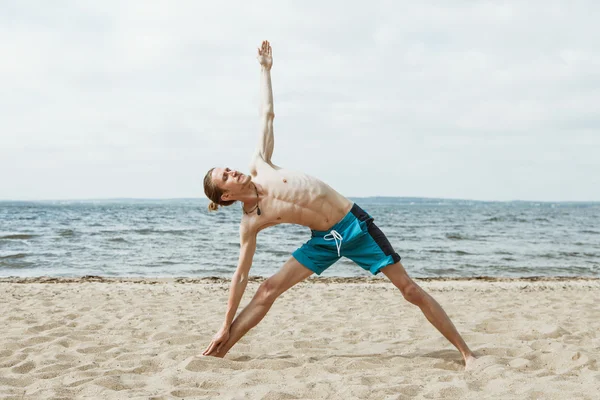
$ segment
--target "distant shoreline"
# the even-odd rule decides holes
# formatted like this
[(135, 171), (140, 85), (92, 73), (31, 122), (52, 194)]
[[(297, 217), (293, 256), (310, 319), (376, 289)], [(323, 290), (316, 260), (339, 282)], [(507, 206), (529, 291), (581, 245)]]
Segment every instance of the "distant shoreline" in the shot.
[[(454, 198), (420, 197), (384, 196), (371, 196), (363, 197), (347, 196), (350, 200), (358, 202), (367, 202), (379, 204), (396, 203), (437, 203), (441, 202), (454, 203), (461, 202), (484, 203), (511, 203), (524, 204), (533, 203), (556, 204), (579, 204), (600, 205), (600, 200), (521, 200), (517, 199), (509, 200), (489, 200)], [(184, 202), (195, 201), (203, 203), (209, 203), (205, 197), (198, 198), (120, 198), (94, 198), (72, 199), (43, 199), (31, 200), (9, 199), (0, 199), (0, 205), (12, 203), (22, 204), (75, 203), (145, 203)]]
[[(0, 278), (0, 283), (21, 283), (25, 284), (36, 283), (48, 283), (59, 284), (96, 282), (101, 283), (129, 283), (152, 284), (172, 283), (191, 284), (229, 283), (231, 278), (217, 277), (170, 277), (160, 278), (138, 277), (108, 277), (92, 275), (77, 277), (51, 277), (47, 276), (31, 277), (6, 277)], [(582, 281), (587, 282), (600, 282), (600, 278), (584, 276), (568, 276), (548, 277), (542, 276), (520, 277), (500, 277), (480, 276), (478, 277), (438, 277), (412, 278), (416, 281), (421, 282), (494, 282), (524, 283), (539, 282), (541, 283)], [(375, 284), (389, 282), (386, 278), (372, 277), (312, 277), (303, 282), (322, 284), (370, 283)], [(249, 282), (263, 282), (268, 277), (254, 276), (249, 276)]]

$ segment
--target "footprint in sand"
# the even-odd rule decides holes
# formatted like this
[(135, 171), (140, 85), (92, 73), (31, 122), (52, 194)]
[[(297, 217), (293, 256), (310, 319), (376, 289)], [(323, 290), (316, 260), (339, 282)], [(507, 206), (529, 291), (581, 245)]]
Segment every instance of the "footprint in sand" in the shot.
[(527, 359), (523, 358), (515, 358), (509, 362), (509, 366), (512, 368), (519, 370), (525, 370), (529, 368), (531, 368), (531, 361)]
[(105, 345), (101, 346), (93, 346), (80, 349), (77, 349), (77, 352), (85, 354), (92, 354), (106, 352), (106, 351), (115, 347), (117, 347), (113, 345)]
[[(243, 362), (238, 362), (226, 359), (219, 358), (207, 356), (195, 356), (186, 364), (185, 369), (193, 372), (208, 371), (212, 371), (216, 369), (223, 369), (240, 370), (248, 366)], [(188, 361), (186, 360), (184, 363)]]
[(551, 325), (550, 324), (543, 326), (539, 326), (531, 331), (518, 336), (517, 338), (523, 341), (527, 341), (543, 339), (556, 339), (561, 337), (565, 335), (570, 335), (570, 332), (561, 327), (557, 325)]
[(292, 394), (278, 391), (270, 391), (262, 397), (262, 400), (276, 400), (293, 399), (297, 399), (300, 398)]
[(0, 358), (3, 358), (11, 356), (14, 352), (13, 350), (8, 350), (9, 349), (5, 350), (0, 350)]
[(490, 356), (482, 356), (476, 359), (474, 363), (470, 365), (466, 372), (470, 375), (477, 377), (484, 376), (491, 377), (500, 375), (506, 369), (502, 365), (498, 357), (489, 355)]
[(22, 345), (25, 347), (31, 346), (44, 343), (55, 340), (57, 338), (46, 336), (36, 336), (28, 339), (22, 342)]
[(210, 398), (216, 398), (220, 393), (218, 392), (205, 390), (195, 389), (182, 389), (176, 390), (171, 392), (171, 395), (177, 398), (194, 398), (202, 396), (210, 396)]
[(15, 366), (22, 362), (27, 358), (27, 354), (22, 353), (18, 353), (13, 359), (5, 360), (7, 361), (0, 362), (0, 368), (10, 368)]
[(84, 379), (78, 380), (64, 385), (67, 387), (76, 387), (94, 380), (95, 378), (85, 378), (87, 379)]
[(1, 377), (0, 375), (0, 386), (24, 387), (31, 385), (34, 381), (34, 377), (28, 376), (21, 378), (9, 378)]
[(254, 368), (268, 370), (277, 371), (289, 368), (298, 367), (299, 363), (288, 361), (276, 359), (269, 360), (255, 360), (248, 363), (248, 368)]
[(12, 368), (11, 371), (15, 373), (21, 374), (25, 374), (29, 372), (34, 369), (35, 369), (36, 365), (33, 361), (28, 361), (23, 363)]
[(30, 333), (38, 333), (49, 330), (64, 326), (64, 322), (52, 322), (50, 323), (49, 323), (32, 327), (27, 330)]

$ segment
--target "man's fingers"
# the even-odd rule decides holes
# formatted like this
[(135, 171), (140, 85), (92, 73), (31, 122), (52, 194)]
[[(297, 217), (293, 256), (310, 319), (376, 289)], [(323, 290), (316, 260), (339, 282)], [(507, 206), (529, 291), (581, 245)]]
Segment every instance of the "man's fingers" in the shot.
[(208, 350), (212, 344), (212, 341), (203, 352), (204, 355)]
[(205, 351), (202, 353), (205, 355), (207, 355), (211, 353), (213, 348), (214, 348), (215, 344), (215, 343), (216, 342), (212, 341)]
[(272, 53), (272, 49), (270, 45), (269, 41), (265, 40), (261, 43), (261, 45), (258, 49), (258, 54), (259, 56), (262, 55), (270, 56)]
[(215, 343), (214, 346), (212, 346), (211, 350), (206, 354), (208, 355), (217, 354), (219, 350), (220, 346), (218, 343)]

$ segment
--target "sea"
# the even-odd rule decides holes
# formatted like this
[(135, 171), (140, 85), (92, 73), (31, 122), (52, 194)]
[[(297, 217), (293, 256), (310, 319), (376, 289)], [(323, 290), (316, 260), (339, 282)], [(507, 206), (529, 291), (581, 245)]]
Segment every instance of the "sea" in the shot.
[[(139, 200), (113, 199), (109, 200), (24, 202), (18, 201), (0, 201), (0, 277), (80, 277), (89, 275), (111, 277), (230, 277), (236, 268), (239, 254), (239, 222), (243, 213), (239, 204), (208, 213), (206, 199)], [(352, 199), (370, 214), (402, 258), (403, 265), (412, 277), (513, 277), (600, 276), (600, 202), (492, 202), (438, 199), (373, 197)], [(297, 248), (310, 239), (310, 228), (296, 225), (278, 225), (260, 233), (250, 275), (267, 277), (275, 273)], [(342, 258), (321, 276), (356, 277), (371, 275), (348, 259)]]

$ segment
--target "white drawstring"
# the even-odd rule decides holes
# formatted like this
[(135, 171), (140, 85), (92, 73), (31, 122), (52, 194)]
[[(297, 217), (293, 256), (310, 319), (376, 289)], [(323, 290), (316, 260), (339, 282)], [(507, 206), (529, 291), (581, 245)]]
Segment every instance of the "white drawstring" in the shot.
[(338, 252), (338, 257), (341, 257), (340, 252), (341, 246), (343, 239), (341, 235), (335, 230), (331, 230), (329, 234), (327, 234), (323, 237), (325, 241), (326, 240), (335, 240), (336, 245)]

